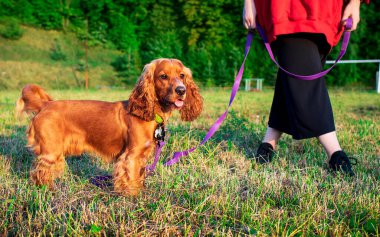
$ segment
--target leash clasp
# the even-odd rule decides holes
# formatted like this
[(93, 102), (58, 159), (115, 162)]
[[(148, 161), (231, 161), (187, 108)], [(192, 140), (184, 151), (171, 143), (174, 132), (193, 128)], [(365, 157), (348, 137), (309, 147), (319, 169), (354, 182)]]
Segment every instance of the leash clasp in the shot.
[(165, 139), (165, 135), (166, 133), (164, 123), (159, 123), (157, 127), (154, 132), (154, 136), (157, 140), (157, 142), (163, 142)]

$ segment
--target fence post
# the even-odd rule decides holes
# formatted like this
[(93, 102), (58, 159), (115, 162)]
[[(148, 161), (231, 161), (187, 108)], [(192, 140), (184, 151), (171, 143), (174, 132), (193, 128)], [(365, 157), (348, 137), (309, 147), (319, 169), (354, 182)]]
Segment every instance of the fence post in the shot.
[(249, 78), (247, 79), (245, 79), (245, 91), (250, 91), (251, 87), (251, 79)]
[(258, 77), (257, 82), (256, 88), (258, 91), (262, 91), (262, 87), (263, 81), (265, 79), (259, 78)]

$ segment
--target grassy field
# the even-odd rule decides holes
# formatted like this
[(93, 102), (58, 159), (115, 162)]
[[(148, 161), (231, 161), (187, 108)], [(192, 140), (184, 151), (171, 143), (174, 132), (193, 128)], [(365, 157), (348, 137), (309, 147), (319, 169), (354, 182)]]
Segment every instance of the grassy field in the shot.
[[(46, 235), (63, 236), (245, 236), (251, 235), (264, 236), (380, 236), (380, 96), (372, 91), (356, 91), (334, 90), (330, 92), (334, 110), (338, 136), (345, 151), (359, 160), (354, 169), (357, 175), (352, 178), (332, 174), (327, 170), (326, 156), (315, 138), (299, 142), (292, 140), (290, 136), (284, 136), (280, 142), (278, 151), (273, 162), (267, 165), (259, 165), (250, 160), (264, 133), (273, 92), (269, 89), (263, 92), (239, 92), (226, 120), (220, 129), (210, 141), (172, 167), (163, 167), (162, 162), (170, 158), (173, 152), (196, 146), (201, 140), (210, 126), (226, 108), (229, 98), (229, 89), (202, 90), (205, 106), (201, 118), (191, 123), (181, 122), (177, 113), (167, 125), (170, 134), (161, 156), (161, 162), (153, 175), (147, 178), (147, 188), (136, 198), (121, 197), (112, 193), (112, 187), (100, 188), (91, 184), (90, 179), (96, 175), (111, 174), (112, 166), (87, 155), (67, 159), (67, 167), (63, 178), (56, 181), (56, 189), (52, 191), (32, 186), (27, 180), (34, 156), (25, 148), (26, 140), (25, 133), (27, 122), (15, 121), (13, 112), (15, 103), (20, 91), (1, 91), (0, 96), (0, 236), (42, 236)], [(112, 101), (127, 99), (130, 91), (48, 91), (56, 99), (95, 99)]]

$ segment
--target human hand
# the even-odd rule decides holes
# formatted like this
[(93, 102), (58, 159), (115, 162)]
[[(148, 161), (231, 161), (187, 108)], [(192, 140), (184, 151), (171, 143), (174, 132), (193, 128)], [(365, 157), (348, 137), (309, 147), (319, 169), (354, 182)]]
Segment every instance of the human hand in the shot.
[(256, 10), (254, 0), (245, 0), (244, 3), (243, 13), (242, 15), (243, 19), (243, 23), (246, 29), (255, 29), (256, 27)]
[(348, 30), (351, 31), (353, 31), (357, 29), (357, 26), (360, 20), (360, 0), (350, 0), (350, 1), (345, 8), (343, 13), (342, 20), (342, 25), (346, 25), (346, 21), (348, 18), (352, 18), (352, 28)]

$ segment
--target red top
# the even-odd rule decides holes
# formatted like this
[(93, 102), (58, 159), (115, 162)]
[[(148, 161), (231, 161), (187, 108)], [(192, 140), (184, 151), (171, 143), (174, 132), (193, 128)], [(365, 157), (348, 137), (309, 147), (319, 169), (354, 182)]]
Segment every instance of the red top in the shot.
[[(266, 33), (269, 42), (275, 40), (277, 35), (303, 32), (312, 33), (323, 33), (326, 37), (328, 43), (332, 46), (334, 46), (338, 43), (342, 33), (343, 28), (341, 24), (341, 19), (343, 11), (343, 0), (304, 0), (300, 1), (290, 0), (255, 0), (258, 21)], [(370, 0), (364, 0), (368, 4)]]

